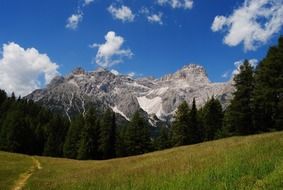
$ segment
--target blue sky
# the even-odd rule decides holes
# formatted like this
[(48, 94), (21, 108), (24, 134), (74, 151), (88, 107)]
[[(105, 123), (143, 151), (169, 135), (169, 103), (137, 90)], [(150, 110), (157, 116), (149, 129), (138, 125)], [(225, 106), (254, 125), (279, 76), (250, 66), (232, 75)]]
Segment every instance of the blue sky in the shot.
[[(206, 68), (209, 78), (213, 81), (225, 81), (229, 79), (230, 73), (226, 78), (222, 76), (225, 72), (231, 73), (235, 68), (234, 62), (244, 59), (262, 59), (271, 45), (276, 43), (279, 36), (282, 32), (282, 22), (273, 23), (282, 13), (282, 0), (261, 0), (262, 4), (255, 0), (186, 0), (192, 5), (185, 7), (185, 0), (91, 0), (86, 4), (85, 0), (0, 0), (0, 46), (13, 42), (21, 48), (35, 48), (39, 55), (46, 54), (52, 63), (59, 65), (55, 70), (64, 75), (80, 65), (87, 70), (94, 70), (97, 66), (97, 54), (105, 42), (105, 37), (110, 31), (114, 32), (114, 38), (119, 37), (123, 39), (118, 46), (117, 51), (105, 58), (105, 54), (100, 54), (102, 62), (109, 57), (114, 65), (107, 68), (116, 70), (124, 74), (134, 72), (138, 76), (152, 76), (159, 77), (165, 74), (174, 72), (185, 64), (194, 63), (202, 65)], [(251, 6), (257, 4), (260, 10), (267, 13), (268, 17), (261, 17), (252, 11), (248, 11)], [(80, 19), (76, 26), (68, 27), (68, 18), (73, 15), (81, 15)], [(123, 14), (118, 18), (117, 13), (124, 6), (131, 10), (131, 16)], [(245, 9), (248, 14), (246, 20), (241, 19), (241, 13), (245, 13)], [(241, 28), (245, 29), (247, 23), (252, 23), (246, 34)], [(273, 26), (269, 28), (260, 27), (267, 23)], [(270, 4), (275, 7), (270, 12)], [(6, 51), (1, 47), (2, 54)], [(0, 61), (0, 76), (1, 74), (1, 59)], [(254, 20), (248, 19), (249, 15)], [(2, 71), (3, 77), (6, 70)], [(34, 83), (40, 82), (34, 79)], [(115, 64), (117, 58), (119, 63)], [(275, 19), (270, 21), (270, 17)], [(215, 24), (214, 30), (211, 28)], [(278, 30), (273, 30), (275, 26)], [(225, 40), (225, 37), (230, 34)], [(129, 51), (124, 52), (119, 50)]]

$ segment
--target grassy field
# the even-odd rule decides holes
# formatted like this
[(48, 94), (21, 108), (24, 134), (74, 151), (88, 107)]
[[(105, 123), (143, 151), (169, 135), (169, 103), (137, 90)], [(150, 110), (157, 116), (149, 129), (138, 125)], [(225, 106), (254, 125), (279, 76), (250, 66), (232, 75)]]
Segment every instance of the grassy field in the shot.
[[(118, 189), (122, 190), (131, 189), (150, 189), (158, 190), (175, 189), (179, 190), (186, 189), (194, 189), (198, 190), (205, 189), (225, 189), (229, 190), (248, 189), (268, 189), (272, 190), (283, 189), (283, 132), (278, 133), (273, 133), (243, 137), (234, 137), (190, 146), (186, 146), (152, 153), (139, 156), (130, 157), (105, 161), (80, 161), (42, 157), (34, 157), (41, 163), (42, 169), (36, 170), (28, 180), (24, 188), (26, 190), (61, 189), (76, 189), (81, 190), (88, 189)], [(11, 186), (13, 181), (16, 181), (18, 175), (32, 164), (32, 157), (25, 156), (0, 152), (0, 189), (4, 190)]]
[(9, 189), (14, 186), (14, 184), (18, 179), (20, 175), (26, 171), (31, 167), (33, 163), (32, 159), (28, 156), (23, 155), (19, 154), (8, 153), (0, 152), (0, 190), (4, 190)]

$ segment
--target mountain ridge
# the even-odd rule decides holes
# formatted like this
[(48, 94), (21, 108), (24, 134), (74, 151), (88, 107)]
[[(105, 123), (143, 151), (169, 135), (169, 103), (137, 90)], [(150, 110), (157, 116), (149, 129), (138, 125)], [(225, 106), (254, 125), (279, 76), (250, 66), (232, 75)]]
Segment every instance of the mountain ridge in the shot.
[(128, 120), (136, 110), (143, 110), (148, 116), (150, 123), (154, 123), (154, 118), (164, 121), (169, 121), (171, 120), (178, 105), (184, 101), (191, 103), (192, 99), (196, 98), (197, 107), (201, 107), (212, 95), (219, 99), (224, 107), (228, 104), (234, 90), (232, 83), (230, 81), (221, 83), (214, 83), (209, 80), (204, 67), (194, 64), (183, 65), (183, 67), (174, 73), (168, 74), (158, 79), (150, 77), (138, 78), (133, 78), (126, 75), (116, 75), (104, 68), (99, 68), (94, 71), (88, 72), (79, 67), (75, 69), (69, 74), (65, 76), (57, 76), (43, 89), (38, 89), (25, 97), (44, 105), (53, 110), (64, 112), (69, 118), (75, 113), (85, 113), (88, 106), (95, 106), (103, 109), (110, 108), (115, 112)]

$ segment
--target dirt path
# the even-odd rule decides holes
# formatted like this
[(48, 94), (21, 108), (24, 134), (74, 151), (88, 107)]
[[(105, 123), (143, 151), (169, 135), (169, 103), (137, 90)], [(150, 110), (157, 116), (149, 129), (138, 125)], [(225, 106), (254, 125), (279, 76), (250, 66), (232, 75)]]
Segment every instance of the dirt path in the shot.
[(16, 182), (12, 189), (13, 190), (21, 190), (23, 188), (27, 181), (35, 171), (42, 169), (42, 167), (40, 163), (36, 158), (32, 157), (33, 163), (33, 165), (25, 172), (20, 175), (19, 178)]

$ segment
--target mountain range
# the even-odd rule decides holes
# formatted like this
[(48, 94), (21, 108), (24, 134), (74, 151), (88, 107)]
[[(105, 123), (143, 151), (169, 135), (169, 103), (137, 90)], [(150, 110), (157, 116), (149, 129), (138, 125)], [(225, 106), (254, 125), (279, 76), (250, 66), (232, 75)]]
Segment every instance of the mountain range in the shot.
[(140, 110), (147, 117), (149, 122), (152, 126), (156, 126), (158, 122), (170, 122), (172, 119), (177, 108), (184, 100), (190, 104), (195, 97), (197, 107), (203, 106), (208, 99), (213, 96), (219, 100), (224, 108), (229, 104), (234, 88), (231, 80), (227, 82), (215, 83), (209, 80), (205, 70), (202, 66), (194, 64), (189, 64), (174, 73), (166, 75), (158, 79), (151, 77), (137, 78), (133, 78), (126, 75), (116, 75), (104, 68), (99, 68), (94, 71), (88, 72), (78, 67), (69, 74), (65, 76), (57, 76), (43, 89), (36, 90), (26, 97), (47, 107), (52, 110), (64, 113), (69, 119), (76, 113), (85, 113), (89, 106), (94, 106), (100, 109), (110, 108), (125, 120), (129, 120), (135, 111)]

